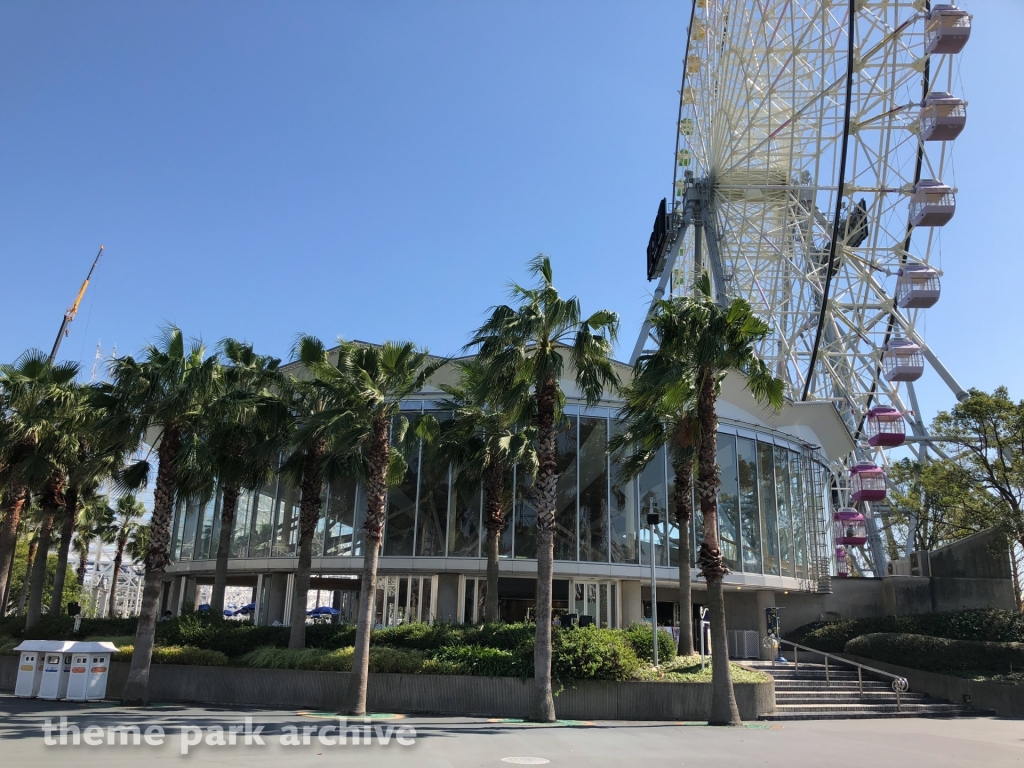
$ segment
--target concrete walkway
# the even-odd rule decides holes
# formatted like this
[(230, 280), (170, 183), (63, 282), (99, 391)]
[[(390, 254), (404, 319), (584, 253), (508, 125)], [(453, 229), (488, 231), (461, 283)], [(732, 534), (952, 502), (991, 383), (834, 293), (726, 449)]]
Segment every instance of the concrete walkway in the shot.
[[(0, 765), (135, 768), (157, 758), (162, 766), (240, 765), (246, 768), (353, 765), (380, 768), (472, 768), (544, 763), (524, 759), (536, 757), (554, 767), (595, 768), (606, 766), (784, 766), (790, 768), (913, 766), (1024, 766), (1024, 721), (993, 718), (823, 721), (752, 723), (737, 729), (712, 728), (699, 724), (617, 722), (569, 723), (547, 726), (469, 718), (375, 717), (367, 723), (345, 722), (347, 729), (356, 726), (373, 743), (353, 745), (350, 730), (345, 745), (336, 745), (339, 721), (331, 714), (167, 705), (141, 711), (110, 704), (79, 705), (24, 700), (0, 694)], [(52, 731), (49, 746), (44, 742), (43, 727), (47, 718), (59, 729), (61, 716), (67, 718), (67, 745), (59, 745), (59, 730)], [(135, 736), (111, 728), (138, 725), (142, 740), (138, 746), (119, 744), (122, 738), (132, 741)], [(160, 741), (158, 728), (163, 729), (162, 745), (147, 745), (144, 740), (147, 727), (152, 741)], [(74, 726), (78, 728), (81, 743), (74, 747)], [(233, 740), (237, 743), (220, 746), (208, 742)], [(246, 745), (246, 718), (250, 718), (250, 735)], [(101, 743), (89, 747), (84, 739)]]

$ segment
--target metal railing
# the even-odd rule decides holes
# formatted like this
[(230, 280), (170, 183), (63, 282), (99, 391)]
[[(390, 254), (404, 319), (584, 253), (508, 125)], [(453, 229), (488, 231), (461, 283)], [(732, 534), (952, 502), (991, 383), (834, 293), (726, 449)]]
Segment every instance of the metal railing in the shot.
[(902, 713), (902, 705), (901, 694), (907, 691), (909, 687), (906, 678), (815, 649), (769, 635), (764, 642), (766, 647), (772, 648), (772, 666), (775, 667), (775, 650), (783, 645), (793, 648), (794, 675), (799, 675), (799, 650), (824, 657), (824, 666), (826, 687), (831, 687), (830, 659), (840, 664), (855, 667), (857, 671), (859, 694), (863, 697), (864, 693), (863, 682), (863, 674), (865, 670), (873, 674), (892, 680), (891, 686), (896, 694), (897, 706), (897, 711)]

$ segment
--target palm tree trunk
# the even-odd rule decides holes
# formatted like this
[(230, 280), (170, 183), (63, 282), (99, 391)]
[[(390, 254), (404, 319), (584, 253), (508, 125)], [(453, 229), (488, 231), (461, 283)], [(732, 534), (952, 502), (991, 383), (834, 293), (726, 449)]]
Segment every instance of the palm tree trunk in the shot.
[(722, 579), (728, 571), (724, 564), (719, 545), (717, 518), (717, 494), (720, 482), (717, 460), (716, 382), (713, 370), (703, 369), (699, 380), (698, 415), (701, 430), (699, 448), (699, 477), (697, 485), (704, 522), (704, 537), (700, 547), (698, 563), (707, 582), (711, 628), (712, 662), (712, 702), (709, 725), (742, 725), (735, 698), (729, 662)]
[(485, 483), (486, 503), (487, 551), (487, 583), (485, 601), (485, 621), (494, 623), (500, 621), (498, 593), (500, 540), (504, 524), (502, 502), (504, 474), (502, 467), (496, 463), (488, 467)]
[(0, 615), (7, 603), (9, 586), (17, 540), (17, 533), (20, 520), (20, 515), (25, 501), (26, 489), (20, 485), (13, 485), (8, 491), (6, 498), (6, 505), (3, 526), (0, 530), (0, 584), (6, 584), (3, 597), (3, 603), (0, 603)]
[(223, 617), (229, 555), (234, 522), (239, 492), (239, 486), (231, 484), (224, 487), (223, 492), (220, 529), (215, 570), (215, 576), (210, 603), (210, 616)]
[(177, 482), (177, 471), (175, 464), (181, 444), (180, 434), (174, 426), (168, 425), (164, 429), (158, 449), (159, 465), (155, 490), (149, 545), (145, 560), (146, 570), (142, 602), (130, 671), (122, 696), (124, 704), (132, 706), (145, 706), (149, 701), (149, 676), (162, 581), (167, 562), (170, 533), (170, 525)]
[(367, 511), (364, 525), (366, 537), (354, 651), (345, 711), (352, 716), (363, 716), (366, 712), (370, 634), (372, 628), (379, 553), (382, 538), (387, 497), (386, 479), (389, 457), (390, 428), (387, 418), (378, 418), (374, 424), (374, 436), (366, 458), (369, 468), (366, 484), (367, 500)]
[(117, 546), (115, 552), (111, 582), (111, 589), (109, 597), (108, 610), (108, 618), (115, 618), (117, 591), (120, 573), (120, 569), (123, 561), (123, 554), (127, 539), (127, 531), (121, 530), (118, 535)]
[(34, 537), (29, 544), (26, 565), (26, 573), (24, 579), (17, 609), (17, 615), (24, 615), (25, 607), (29, 588), (30, 576), (32, 569), (32, 565), (34, 561), (37, 547), (37, 541)]
[(537, 388), (538, 416), (538, 474), (536, 485), (538, 542), (537, 560), (536, 625), (534, 652), (535, 689), (529, 719), (535, 722), (553, 722), (555, 718), (551, 673), (552, 647), (552, 599), (553, 547), (558, 475), (555, 457), (556, 439), (554, 427), (556, 392), (554, 379), (550, 379)]
[(82, 549), (78, 552), (79, 558), (79, 562), (76, 571), (77, 580), (79, 587), (84, 586), (85, 576), (86, 578), (88, 553), (91, 546), (91, 541), (86, 540)]
[(688, 656), (694, 654), (692, 608), (691, 569), (690, 563), (691, 553), (690, 522), (692, 515), (692, 480), (693, 460), (692, 454), (688, 460), (674, 461), (674, 496), (680, 548), (678, 569), (680, 624), (677, 651), (679, 655)]
[(41, 617), (43, 593), (45, 587), (47, 563), (54, 520), (59, 508), (60, 496), (60, 487), (59, 483), (54, 483), (43, 497), (41, 502), (43, 513), (38, 534), (38, 544), (36, 557), (32, 565), (28, 604), (25, 627), (27, 629), (36, 625)]
[(298, 564), (292, 591), (291, 622), (289, 641), (289, 648), (295, 650), (304, 649), (307, 596), (310, 582), (312, 544), (321, 509), (323, 482), (319, 464), (326, 445), (322, 442), (308, 450), (304, 461), (300, 503), (300, 535)]
[(59, 546), (51, 600), (49, 611), (49, 615), (59, 615), (62, 611), (64, 585), (70, 550), (78, 519), (78, 486), (71, 485), (65, 495), (65, 510), (61, 538)]

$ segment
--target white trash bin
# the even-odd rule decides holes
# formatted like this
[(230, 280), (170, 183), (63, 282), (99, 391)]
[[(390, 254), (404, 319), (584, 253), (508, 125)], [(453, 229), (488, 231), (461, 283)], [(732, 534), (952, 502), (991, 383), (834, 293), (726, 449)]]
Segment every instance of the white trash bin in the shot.
[(73, 701), (89, 701), (100, 700), (105, 697), (111, 657), (118, 649), (110, 642), (75, 642), (70, 650), (71, 662), (65, 699)]
[(38, 695), (39, 699), (55, 700), (64, 698), (66, 694), (71, 666), (72, 655), (69, 649), (76, 643), (68, 642), (62, 651), (48, 651), (43, 654), (44, 664)]
[(39, 695), (44, 672), (44, 662), (48, 653), (52, 655), (59, 655), (67, 648), (71, 647), (73, 643), (66, 641), (29, 640), (23, 642), (13, 650), (20, 651), (19, 671), (16, 682), (15, 695), (19, 697), (33, 698)]

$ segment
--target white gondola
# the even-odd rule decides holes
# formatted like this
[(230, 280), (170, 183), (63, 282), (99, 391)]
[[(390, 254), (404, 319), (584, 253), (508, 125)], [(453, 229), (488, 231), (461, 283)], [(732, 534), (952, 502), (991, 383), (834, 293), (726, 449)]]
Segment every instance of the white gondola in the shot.
[(887, 381), (913, 382), (920, 378), (924, 371), (924, 359), (921, 349), (916, 343), (901, 337), (893, 337), (883, 346), (883, 372)]
[(943, 226), (951, 220), (955, 212), (955, 190), (939, 181), (932, 179), (922, 179), (913, 187), (910, 205), (910, 221), (913, 226), (930, 227)]
[(938, 271), (932, 267), (922, 264), (907, 264), (899, 270), (896, 288), (896, 300), (899, 307), (912, 309), (927, 308), (931, 307), (939, 301), (941, 288)]
[(972, 16), (965, 11), (950, 5), (934, 5), (925, 17), (925, 53), (930, 54), (955, 54), (960, 53), (970, 37)]
[(966, 124), (966, 102), (959, 98), (945, 92), (932, 92), (924, 99), (919, 117), (919, 127), (921, 139), (925, 141), (950, 141), (956, 139), (963, 130)]

